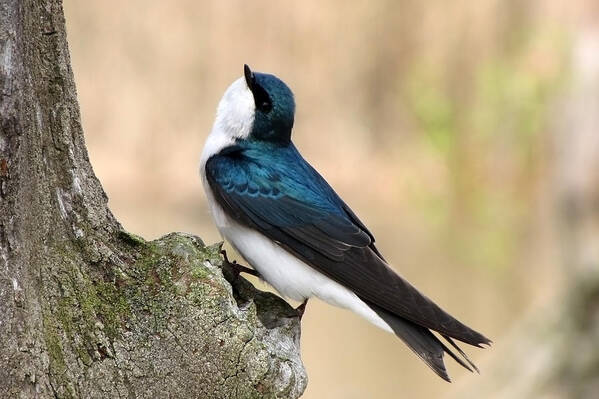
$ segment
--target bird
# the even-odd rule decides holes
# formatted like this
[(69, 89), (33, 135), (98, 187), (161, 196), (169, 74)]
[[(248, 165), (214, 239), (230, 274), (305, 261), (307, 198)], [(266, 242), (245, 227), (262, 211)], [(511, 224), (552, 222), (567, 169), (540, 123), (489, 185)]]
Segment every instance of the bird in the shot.
[(228, 87), (218, 105), (214, 124), (205, 142), (200, 159), (200, 175), (212, 216), (221, 235), (252, 267), (260, 277), (286, 298), (302, 302), (298, 309), (301, 318), (308, 298), (316, 297), (332, 305), (351, 310), (382, 329), (395, 334), (442, 379), (451, 382), (443, 358), (445, 353), (471, 372), (478, 369), (454, 340), (480, 348), (492, 344), (489, 339), (456, 319), (420, 292), (390, 266), (376, 246), (373, 234), (319, 173), (303, 158), (291, 139), (295, 115), (295, 100), (291, 89), (280, 79), (272, 74), (253, 72), (248, 65), (244, 65), (244, 74)]

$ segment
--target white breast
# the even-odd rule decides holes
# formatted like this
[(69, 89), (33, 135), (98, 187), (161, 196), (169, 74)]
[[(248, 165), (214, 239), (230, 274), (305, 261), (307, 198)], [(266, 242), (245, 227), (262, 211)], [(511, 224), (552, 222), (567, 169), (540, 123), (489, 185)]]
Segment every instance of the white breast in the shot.
[(212, 214), (216, 224), (223, 238), (233, 246), (254, 269), (258, 271), (265, 281), (274, 287), (282, 296), (299, 301), (315, 296), (326, 302), (339, 307), (350, 309), (384, 330), (392, 332), (391, 328), (369, 307), (352, 292), (326, 276), (312, 268), (260, 233), (239, 224), (228, 216), (214, 199), (210, 188), (203, 178), (205, 191), (209, 200)]
[(211, 132), (205, 143), (200, 162), (200, 173), (205, 191), (215, 223), (224, 239), (228, 241), (261, 276), (283, 296), (299, 301), (315, 296), (333, 305), (352, 310), (381, 328), (391, 332), (391, 328), (371, 309), (352, 292), (309, 266), (260, 233), (241, 225), (229, 217), (215, 200), (205, 175), (205, 164), (210, 157), (235, 142), (235, 138), (244, 138), (248, 136), (253, 125), (255, 108), (253, 96), (241, 77), (229, 87), (219, 104), (216, 119)]

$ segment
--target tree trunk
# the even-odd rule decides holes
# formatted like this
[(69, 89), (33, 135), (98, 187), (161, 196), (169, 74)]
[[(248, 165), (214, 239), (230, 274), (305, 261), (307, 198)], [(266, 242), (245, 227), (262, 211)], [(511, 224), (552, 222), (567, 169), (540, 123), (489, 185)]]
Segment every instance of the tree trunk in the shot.
[(308, 381), (299, 355), (299, 323), (295, 311), (272, 294), (259, 292), (224, 266), (217, 246), (207, 247), (197, 237), (173, 233), (151, 243), (124, 231), (107, 208), (107, 198), (89, 163), (84, 142), (67, 46), (61, 0), (1, 0), (0, 13), (0, 397), (124, 397), (135, 398), (152, 397), (203, 398), (300, 397)]

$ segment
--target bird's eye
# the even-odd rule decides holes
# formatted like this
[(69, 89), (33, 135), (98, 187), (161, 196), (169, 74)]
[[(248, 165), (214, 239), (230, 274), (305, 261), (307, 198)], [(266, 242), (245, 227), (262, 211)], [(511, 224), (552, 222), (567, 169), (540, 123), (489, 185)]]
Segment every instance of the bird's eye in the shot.
[(268, 113), (272, 108), (272, 104), (268, 101), (264, 101), (260, 103), (259, 109), (263, 112)]
[(272, 103), (271, 99), (269, 95), (264, 88), (257, 84), (253, 87), (253, 93), (255, 101), (256, 107), (260, 112), (267, 113), (272, 110)]

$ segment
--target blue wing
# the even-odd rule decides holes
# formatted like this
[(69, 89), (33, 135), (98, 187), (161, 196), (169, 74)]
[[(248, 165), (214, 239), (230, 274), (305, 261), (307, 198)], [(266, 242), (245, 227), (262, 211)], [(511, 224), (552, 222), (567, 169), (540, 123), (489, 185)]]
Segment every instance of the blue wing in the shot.
[(347, 251), (354, 247), (361, 248), (370, 247), (376, 251), (373, 237), (370, 233), (319, 174), (304, 161), (293, 146), (273, 148), (269, 151), (245, 146), (233, 146), (213, 157), (206, 163), (206, 171), (208, 180), (220, 199), (226, 201), (228, 210), (235, 213), (234, 218), (256, 226), (269, 237), (276, 231), (286, 234), (315, 251), (333, 261), (342, 261)]
[(388, 315), (408, 320), (396, 326), (400, 330), (425, 327), (476, 346), (490, 342), (487, 338), (458, 321), (435, 304), (390, 268), (375, 247), (373, 236), (327, 183), (301, 156), (292, 144), (286, 147), (274, 146), (263, 143), (244, 142), (227, 148), (210, 158), (206, 164), (206, 176), (216, 199), (226, 212), (237, 221), (259, 231), (301, 259), (307, 264), (353, 291), (384, 318)]

